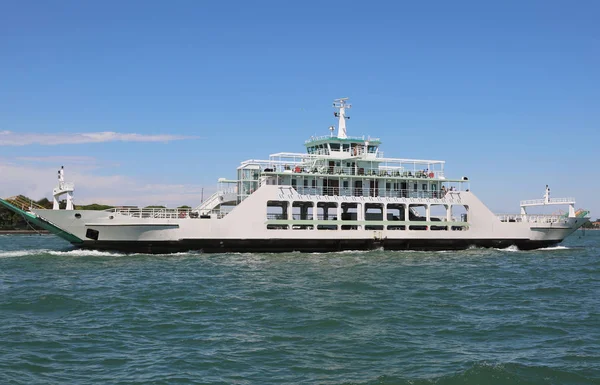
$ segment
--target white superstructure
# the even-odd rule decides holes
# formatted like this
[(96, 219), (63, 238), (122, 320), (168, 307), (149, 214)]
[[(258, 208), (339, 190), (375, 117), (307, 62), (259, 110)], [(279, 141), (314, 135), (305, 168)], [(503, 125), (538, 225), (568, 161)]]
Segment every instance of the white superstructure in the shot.
[[(464, 249), (472, 246), (491, 247), (505, 247), (515, 245), (525, 250), (557, 244), (588, 220), (587, 212), (575, 210), (574, 199), (550, 198), (548, 186), (543, 199), (521, 202), (521, 214), (495, 215), (471, 192), (468, 177), (451, 178), (445, 174), (445, 161), (386, 157), (380, 149), (380, 138), (348, 136), (346, 125), (348, 98), (334, 100), (335, 115), (338, 119), (338, 133), (326, 136), (312, 137), (305, 142), (306, 153), (274, 153), (267, 159), (252, 159), (241, 162), (235, 179), (219, 179), (219, 190), (194, 209), (117, 208), (105, 211), (73, 210), (33, 210), (36, 216), (61, 231), (75, 245), (86, 248), (149, 252), (169, 252), (195, 249), (208, 252), (231, 251), (327, 251), (351, 249)], [(568, 214), (558, 215), (527, 214), (527, 207), (563, 204), (570, 206)], [(72, 185), (65, 183), (64, 170), (54, 195), (68, 193), (68, 202), (72, 202)]]

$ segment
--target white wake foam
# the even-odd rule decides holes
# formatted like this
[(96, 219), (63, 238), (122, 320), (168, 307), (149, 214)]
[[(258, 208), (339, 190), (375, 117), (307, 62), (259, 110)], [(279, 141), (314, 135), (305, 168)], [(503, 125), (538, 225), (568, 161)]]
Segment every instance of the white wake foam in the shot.
[(549, 247), (537, 249), (539, 251), (544, 251), (561, 250), (568, 250), (571, 248), (564, 246), (555, 246), (553, 247)]
[(31, 250), (24, 250), (4, 251), (0, 251), (0, 258), (22, 257), (27, 256), (46, 253), (50, 252), (46, 249), (33, 249)]
[(509, 252), (518, 252), (520, 251), (516, 245), (512, 245), (506, 248), (494, 248), (495, 250)]
[(106, 256), (117, 257), (126, 256), (127, 254), (115, 252), (111, 252), (94, 250), (74, 249), (75, 250), (61, 251), (47, 251), (48, 254), (56, 256), (70, 256), (74, 257), (93, 256), (97, 257)]

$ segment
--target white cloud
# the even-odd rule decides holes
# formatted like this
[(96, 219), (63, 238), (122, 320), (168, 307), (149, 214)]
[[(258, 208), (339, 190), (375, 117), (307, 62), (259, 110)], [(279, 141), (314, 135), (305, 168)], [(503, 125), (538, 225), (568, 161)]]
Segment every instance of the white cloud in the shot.
[(34, 144), (45, 145), (74, 144), (92, 143), (113, 142), (117, 141), (126, 142), (165, 142), (188, 139), (193, 139), (196, 137), (163, 134), (159, 135), (148, 135), (133, 133), (120, 133), (107, 131), (105, 132), (79, 133), (57, 133), (53, 134), (41, 133), (17, 133), (10, 131), (0, 131), (0, 146), (22, 146)]
[[(185, 204), (194, 207), (200, 203), (203, 186), (191, 184), (160, 184), (155, 181), (150, 184), (130, 177), (119, 175), (104, 176), (100, 175), (95, 175), (83, 166), (73, 165), (66, 170), (66, 181), (75, 183), (75, 190), (74, 199), (76, 204), (85, 204), (96, 203), (114, 205), (135, 205), (139, 206), (156, 205), (162, 205), (173, 207)], [(56, 167), (40, 167), (34, 164), (28, 165), (10, 163), (0, 159), (0, 197), (4, 198), (20, 194), (24, 195), (36, 200), (46, 197), (52, 199), (52, 190), (57, 184)], [(204, 189), (204, 197), (206, 198), (216, 191), (216, 187), (210, 186)]]

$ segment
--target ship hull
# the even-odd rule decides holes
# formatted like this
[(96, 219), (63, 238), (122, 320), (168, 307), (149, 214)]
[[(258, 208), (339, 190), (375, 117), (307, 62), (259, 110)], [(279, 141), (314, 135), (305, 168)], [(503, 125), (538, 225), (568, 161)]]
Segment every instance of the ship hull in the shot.
[(462, 250), (473, 248), (504, 248), (515, 246), (520, 250), (530, 250), (554, 246), (558, 244), (559, 240), (485, 239), (410, 239), (403, 240), (349, 239), (342, 240), (306, 239), (299, 240), (289, 239), (253, 239), (249, 240), (239, 239), (185, 239), (177, 241), (86, 241), (75, 246), (85, 249), (137, 253), (160, 254), (196, 251), (208, 253), (243, 252), (262, 252), (269, 253), (292, 252), (325, 252), (382, 250), (397, 251), (403, 251), (407, 250), (422, 251)]
[[(195, 217), (166, 214), (162, 211), (138, 213), (134, 216), (128, 211), (50, 210), (35, 210), (35, 214), (63, 232), (56, 235), (70, 234), (75, 241), (70, 240), (74, 245), (85, 249), (108, 250), (139, 253), (168, 253), (192, 251), (211, 252), (326, 252), (352, 250), (459, 250), (477, 247), (506, 248), (514, 245), (523, 251), (556, 245), (588, 220), (584, 218), (564, 218), (559, 221), (504, 221), (490, 211), (470, 192), (461, 192), (438, 200), (370, 197), (319, 197), (297, 194), (294, 189), (283, 190), (280, 186), (264, 185), (225, 216), (212, 215)], [(465, 221), (443, 220), (395, 220), (381, 215), (378, 220), (366, 216), (356, 219), (347, 219), (342, 215), (334, 215), (328, 219), (314, 214), (310, 220), (296, 220), (293, 215), (287, 215), (288, 219), (273, 219), (268, 216), (267, 202), (284, 201), (291, 207), (293, 202), (307, 202), (313, 199), (314, 207), (321, 201), (335, 202), (339, 210), (344, 202), (353, 202), (366, 207), (375, 203), (392, 206), (397, 205), (461, 205), (468, 208), (469, 214)]]

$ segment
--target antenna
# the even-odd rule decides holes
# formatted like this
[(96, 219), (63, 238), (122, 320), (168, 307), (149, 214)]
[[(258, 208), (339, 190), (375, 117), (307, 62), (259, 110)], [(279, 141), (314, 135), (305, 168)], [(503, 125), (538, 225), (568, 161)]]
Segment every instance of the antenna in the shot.
[(335, 129), (335, 125), (334, 127), (333, 125), (329, 127), (330, 132), (330, 136), (333, 137)]

